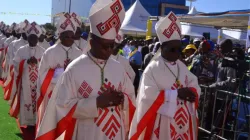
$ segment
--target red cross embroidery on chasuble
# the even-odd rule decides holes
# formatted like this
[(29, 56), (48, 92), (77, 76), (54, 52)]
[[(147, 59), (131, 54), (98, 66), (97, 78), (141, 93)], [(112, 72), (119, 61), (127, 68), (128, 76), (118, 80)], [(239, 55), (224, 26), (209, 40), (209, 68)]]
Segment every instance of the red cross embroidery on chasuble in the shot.
[(158, 126), (154, 131), (155, 136), (159, 139), (160, 129), (161, 117), (159, 120)]
[(29, 77), (31, 82), (34, 83), (36, 82), (38, 77), (37, 72), (38, 74), (38, 68), (35, 64), (34, 66), (29, 65)]
[(26, 104), (23, 106), (25, 106), (27, 111), (30, 111), (31, 104)]
[(117, 34), (121, 25), (121, 23), (118, 15), (122, 10), (122, 6), (120, 2), (121, 1), (118, 1), (116, 2), (112, 5), (111, 6), (110, 8), (113, 14), (108, 20), (103, 23), (102, 22), (100, 23), (96, 26), (101, 35), (103, 35), (107, 33), (110, 29), (114, 27), (114, 29), (115, 27)]
[[(98, 109), (99, 111), (99, 115), (98, 117), (94, 119), (94, 121), (98, 127), (101, 127), (102, 132), (111, 140), (115, 138), (117, 134), (121, 127), (120, 123), (121, 117), (120, 110), (119, 106), (115, 106), (117, 107), (111, 107), (103, 109)], [(107, 81), (109, 80), (105, 79), (104, 87), (105, 88), (101, 87), (99, 92), (98, 93), (98, 94), (102, 94), (107, 88), (110, 88), (114, 90), (115, 86), (111, 84), (112, 83)]]
[[(188, 110), (186, 105), (186, 101), (181, 100), (177, 100), (177, 110), (174, 117), (174, 125), (171, 121), (170, 126), (171, 139), (184, 140), (189, 140), (189, 135), (188, 137), (189, 132), (187, 129), (187, 131), (183, 133), (178, 133), (181, 131), (183, 132), (184, 127), (188, 127), (189, 123), (189, 115)], [(175, 90), (179, 88), (177, 84), (175, 82), (171, 88), (173, 90)], [(181, 83), (180, 88), (183, 88), (183, 86)]]
[(32, 23), (31, 24), (31, 28), (26, 32), (29, 33), (33, 30), (34, 30), (36, 34), (39, 34), (40, 33), (38, 29), (36, 27), (37, 24), (34, 22)]
[(64, 15), (66, 18), (66, 20), (61, 24), (60, 29), (61, 27), (64, 31), (67, 27), (68, 26), (70, 25), (73, 29), (74, 30), (75, 30), (75, 26), (71, 20), (71, 17), (69, 13), (67, 13)]
[(78, 91), (84, 98), (88, 98), (91, 93), (93, 90), (91, 86), (85, 81), (83, 81), (83, 82), (78, 90)]
[(36, 82), (37, 84), (38, 73), (38, 69), (37, 65), (29, 65), (29, 73), (30, 83), (31, 81), (30, 86), (31, 93), (32, 103), (32, 107), (34, 115), (36, 111), (36, 99), (37, 91), (36, 93), (37, 86)]
[(181, 31), (176, 22), (177, 21), (177, 17), (172, 13), (171, 13), (168, 18), (172, 21), (171, 22), (170, 26), (166, 29), (164, 30), (163, 35), (164, 35), (168, 38), (170, 38), (176, 30), (181, 37)]

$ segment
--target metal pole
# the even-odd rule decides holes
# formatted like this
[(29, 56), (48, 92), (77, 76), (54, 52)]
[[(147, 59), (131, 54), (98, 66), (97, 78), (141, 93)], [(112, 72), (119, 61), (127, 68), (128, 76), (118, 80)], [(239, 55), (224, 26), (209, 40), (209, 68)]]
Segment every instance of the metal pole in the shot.
[(222, 135), (220, 136), (224, 137), (225, 126), (227, 113), (228, 105), (228, 98), (229, 98), (227, 94), (226, 99), (224, 109), (223, 113), (224, 112), (223, 118), (222, 129)]
[(71, 0), (69, 2), (69, 14), (71, 11)]
[(202, 111), (201, 114), (202, 112), (201, 117), (201, 127), (203, 127), (204, 116), (205, 104), (207, 92), (207, 88), (205, 88), (205, 91), (203, 101)]
[(237, 107), (236, 120), (234, 128), (234, 140), (236, 140), (238, 133), (236, 132), (237, 130), (238, 124), (238, 120), (240, 109), (241, 97), (239, 97)]
[(216, 104), (217, 96), (218, 91), (216, 91), (215, 94), (214, 99), (213, 110), (212, 115), (212, 119), (211, 130), (213, 130), (215, 126), (214, 125), (215, 112), (216, 106), (215, 108)]
[[(197, 128), (202, 131), (208, 133), (206, 134), (211, 134), (211, 132), (203, 128), (199, 127)], [(228, 140), (218, 135), (213, 135), (220, 139), (224, 140)]]

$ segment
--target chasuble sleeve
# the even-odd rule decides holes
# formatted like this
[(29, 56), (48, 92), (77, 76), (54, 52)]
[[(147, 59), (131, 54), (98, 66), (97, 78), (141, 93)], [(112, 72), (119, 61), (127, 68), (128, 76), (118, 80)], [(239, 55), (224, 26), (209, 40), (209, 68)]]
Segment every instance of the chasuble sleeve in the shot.
[(124, 96), (124, 101), (123, 108), (124, 118), (125, 132), (128, 133), (130, 128), (131, 122), (134, 114), (135, 108), (135, 96), (134, 87), (132, 82), (130, 78), (125, 72), (124, 70), (124, 76), (123, 87), (122, 91), (125, 95)]
[[(141, 82), (139, 91), (138, 96), (137, 104), (146, 104), (153, 103), (156, 99), (160, 93), (160, 90), (156, 83), (156, 82), (152, 74), (152, 72), (150, 68), (144, 73), (143, 74)], [(163, 88), (162, 90), (164, 90)]]
[(51, 64), (49, 56), (47, 51), (45, 51), (41, 59), (38, 70), (38, 74), (37, 87), (37, 101), (40, 96), (41, 92), (41, 87), (48, 72), (50, 68)]

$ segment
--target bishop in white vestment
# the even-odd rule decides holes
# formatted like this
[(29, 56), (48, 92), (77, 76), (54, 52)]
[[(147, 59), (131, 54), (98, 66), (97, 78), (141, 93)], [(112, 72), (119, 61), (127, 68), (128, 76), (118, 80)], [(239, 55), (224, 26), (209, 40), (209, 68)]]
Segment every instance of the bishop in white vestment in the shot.
[(42, 32), (41, 36), (39, 37), (39, 41), (38, 45), (45, 49), (46, 51), (50, 46), (49, 41), (48, 43), (45, 39), (46, 35), (46, 29), (45, 28), (41, 26)]
[(36, 114), (36, 102), (37, 86), (38, 70), (38, 66), (41, 58), (45, 50), (37, 45), (38, 41), (38, 36), (40, 36), (41, 32), (40, 26), (34, 22), (30, 24), (29, 23), (27, 32), (28, 34), (28, 40), (29, 44), (19, 48), (13, 60), (14, 68), (14, 82), (17, 87), (15, 92), (16, 92), (15, 96), (11, 104), (10, 115), (15, 118), (18, 118), (23, 134), (24, 139), (27, 139), (31, 137), (35, 137)]
[(197, 112), (198, 104), (198, 99), (200, 91), (200, 87), (198, 85), (197, 77), (192, 74), (182, 62), (178, 59), (181, 52), (180, 48), (181, 46), (181, 27), (179, 21), (172, 11), (166, 17), (157, 22), (156, 27), (155, 26), (161, 45), (161, 54), (155, 57), (145, 70), (142, 76), (136, 106), (136, 111), (131, 126), (129, 137), (130, 140), (146, 140), (144, 139), (153, 140), (197, 140), (198, 124)]
[(6, 39), (3, 44), (1, 49), (2, 49), (1, 57), (3, 57), (3, 62), (1, 63), (2, 65), (3, 70), (1, 76), (2, 74), (2, 77), (4, 80), (5, 81), (7, 77), (7, 72), (6, 59), (6, 55), (8, 48), (9, 44), (16, 39), (14, 38), (16, 37), (12, 36), (13, 23), (12, 26), (11, 26), (6, 29), (6, 33), (11, 35), (7, 38)]
[[(91, 45), (91, 49), (86, 55), (82, 55), (72, 62), (67, 68), (58, 81), (56, 86), (53, 92), (37, 134), (37, 140), (57, 139), (60, 135), (62, 139), (83, 140), (125, 140), (125, 138), (128, 133), (129, 125), (133, 115), (135, 98), (133, 85), (122, 65), (118, 62), (110, 58), (111, 52), (114, 42), (115, 37), (120, 27), (115, 21), (117, 31), (114, 26), (101, 35), (101, 28), (98, 32), (96, 25), (99, 23), (103, 23), (113, 15), (112, 11), (116, 11), (120, 22), (124, 20), (125, 12), (121, 0), (115, 0), (111, 2), (107, 2), (106, 0), (97, 0), (90, 9), (91, 35), (90, 43)], [(97, 9), (98, 6), (101, 9)]]
[(87, 41), (81, 38), (81, 28), (82, 24), (81, 17), (77, 15), (75, 14), (77, 13), (72, 13), (71, 15), (76, 24), (77, 29), (75, 35), (75, 44), (79, 50), (80, 49), (83, 53), (84, 54), (85, 54), (89, 51)]
[(76, 30), (76, 24), (69, 13), (65, 13), (65, 14), (60, 16), (59, 18), (60, 18), (59, 22), (57, 26), (57, 29), (59, 33), (60, 42), (57, 43), (53, 46), (48, 48), (45, 52), (42, 58), (41, 63), (39, 67), (38, 88), (37, 105), (38, 114), (37, 117), (37, 127), (39, 127), (42, 118), (44, 114), (46, 108), (53, 89), (58, 79), (62, 73), (66, 68), (70, 62), (71, 62), (82, 54), (82, 52), (74, 45), (74, 41), (73, 37)]
[(12, 92), (13, 87), (14, 89), (13, 91), (15, 91), (15, 87), (16, 87), (14, 83), (13, 85), (14, 77), (14, 70), (13, 59), (15, 55), (15, 54), (19, 48), (23, 46), (28, 44), (27, 40), (27, 36), (25, 32), (27, 31), (28, 22), (22, 22), (17, 26), (16, 31), (17, 32), (15, 33), (22, 34), (22, 37), (19, 39), (13, 41), (9, 46), (7, 50), (6, 59), (6, 66), (8, 66), (7, 73), (7, 78), (5, 82), (4, 83), (4, 99), (9, 101), (10, 102), (11, 102), (13, 98), (15, 93), (13, 92)]

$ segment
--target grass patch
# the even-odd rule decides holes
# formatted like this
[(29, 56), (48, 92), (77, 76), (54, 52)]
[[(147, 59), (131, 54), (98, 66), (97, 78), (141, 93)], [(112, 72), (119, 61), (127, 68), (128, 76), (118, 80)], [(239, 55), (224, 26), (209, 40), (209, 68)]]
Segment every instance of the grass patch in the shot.
[(10, 117), (8, 113), (10, 108), (10, 106), (6, 103), (8, 102), (3, 99), (3, 91), (1, 87), (0, 90), (0, 139), (3, 140), (23, 140), (20, 137), (21, 135), (19, 130), (17, 126), (16, 120), (15, 119)]

